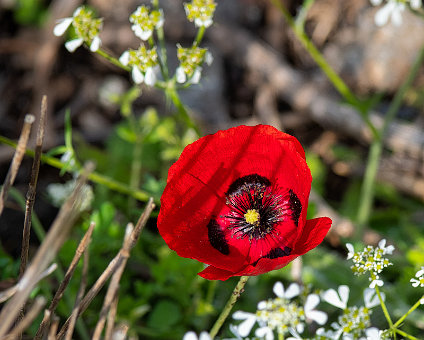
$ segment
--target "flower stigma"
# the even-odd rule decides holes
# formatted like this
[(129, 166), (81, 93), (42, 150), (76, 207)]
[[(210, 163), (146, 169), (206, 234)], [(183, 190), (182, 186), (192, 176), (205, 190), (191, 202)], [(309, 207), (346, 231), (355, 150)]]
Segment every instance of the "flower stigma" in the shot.
[(259, 223), (260, 217), (260, 216), (259, 212), (255, 209), (248, 209), (244, 216), (246, 222), (253, 225), (257, 225)]

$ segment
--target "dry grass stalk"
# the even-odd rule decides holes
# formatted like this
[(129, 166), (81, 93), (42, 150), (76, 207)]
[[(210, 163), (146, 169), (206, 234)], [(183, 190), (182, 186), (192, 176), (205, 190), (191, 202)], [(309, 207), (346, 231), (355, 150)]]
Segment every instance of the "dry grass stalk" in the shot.
[(114, 340), (124, 340), (129, 329), (129, 326), (125, 324), (123, 324), (119, 326), (114, 330), (112, 338)]
[(35, 151), (32, 167), (31, 173), (31, 177), (27, 194), (25, 216), (23, 232), (23, 236), (21, 253), (20, 276), (22, 276), (26, 268), (28, 259), (29, 243), (30, 237), (31, 223), (32, 211), (35, 200), (38, 177), (43, 143), (45, 126), (45, 120), (47, 109), (47, 97), (43, 96), (41, 107), (40, 122), (38, 127)]
[(52, 322), (50, 327), (47, 339), (50, 340), (55, 340), (56, 338), (57, 331), (59, 323), (59, 319), (55, 314), (52, 318)]
[(115, 320), (117, 312), (118, 300), (119, 302), (118, 294), (116, 294), (114, 299), (113, 300), (108, 314), (106, 328), (105, 333), (104, 340), (112, 340), (113, 333), (114, 329)]
[[(78, 315), (80, 315), (84, 312), (101, 289), (114, 272), (118, 269), (125, 257), (125, 254), (123, 254), (121, 249), (108, 265), (107, 267), (84, 297), (79, 307)], [(153, 198), (150, 198), (143, 213), (139, 219), (136, 226), (133, 231), (129, 238), (130, 245), (128, 246), (130, 251), (135, 245), (141, 232), (145, 225), (149, 217), (155, 206), (153, 202)], [(74, 310), (71, 315), (62, 327), (58, 335), (59, 340), (63, 339), (65, 333), (69, 325), (70, 320), (76, 312)]]
[(34, 121), (34, 116), (29, 114), (25, 116), (24, 123), (19, 140), (9, 169), (7, 174), (2, 188), (0, 194), (0, 216), (4, 207), (4, 203), (7, 197), (9, 189), (13, 184), (15, 179), (22, 160), (25, 153), (31, 129), (32, 124)]
[(129, 250), (130, 252), (131, 235), (134, 229), (133, 224), (128, 224), (126, 230), (124, 241), (121, 251), (123, 256), (123, 260), (121, 261), (120, 265), (112, 276), (104, 301), (100, 314), (100, 316), (95, 328), (92, 339), (95, 340), (99, 340), (101, 336), (106, 320), (108, 313), (113, 302), (118, 295), (119, 283), (124, 270), (128, 259), (130, 255)]
[[(19, 281), (18, 283), (6, 290), (1, 293), (0, 294), (0, 303), (7, 301), (10, 298), (18, 291), (19, 287)], [(50, 266), (43, 272), (37, 277), (35, 279), (36, 283), (37, 283), (49, 275), (57, 268), (57, 264), (55, 263)]]
[(79, 311), (79, 307), (82, 299), (84, 295), (87, 283), (88, 270), (89, 266), (89, 253), (88, 248), (84, 253), (83, 262), (83, 266), (80, 286), (77, 295), (74, 307), (72, 312), (72, 316), (69, 323), (69, 326), (66, 333), (65, 340), (71, 340), (72, 338), (73, 332), (77, 319)]
[(33, 321), (39, 314), (42, 309), (46, 303), (46, 299), (45, 298), (40, 296), (36, 298), (34, 303), (30, 310), (28, 312), (20, 321), (9, 334), (4, 337), (0, 338), (3, 340), (11, 340), (16, 338), (20, 336), (20, 335), (26, 328), (30, 326)]
[(74, 256), (69, 266), (64, 278), (60, 284), (56, 292), (48, 309), (51, 312), (47, 316), (45, 315), (34, 338), (35, 339), (40, 339), (44, 337), (45, 331), (49, 324), (50, 320), (50, 315), (53, 315), (59, 302), (63, 296), (64, 292), (68, 285), (73, 275), (81, 257), (85, 252), (87, 247), (90, 242), (93, 230), (95, 226), (95, 222), (92, 222), (89, 227), (87, 231), (81, 240), (77, 248)]
[(75, 189), (71, 195), (61, 208), (48, 233), (44, 241), (38, 250), (31, 264), (27, 269), (19, 282), (17, 292), (8, 302), (3, 308), (0, 314), (0, 337), (4, 336), (13, 323), (37, 282), (36, 280), (53, 259), (65, 240), (70, 229), (80, 212), (80, 206), (83, 199), (82, 194), (82, 185), (86, 182), (88, 174), (95, 168), (91, 162), (84, 170), (82, 175), (78, 180)]

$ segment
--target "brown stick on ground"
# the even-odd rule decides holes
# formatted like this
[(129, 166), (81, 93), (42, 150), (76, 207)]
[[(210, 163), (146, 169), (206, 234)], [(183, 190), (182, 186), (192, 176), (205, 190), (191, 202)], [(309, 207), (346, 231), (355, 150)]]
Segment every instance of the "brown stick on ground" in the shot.
[(7, 197), (9, 189), (13, 184), (15, 179), (22, 160), (25, 153), (31, 129), (32, 124), (34, 121), (34, 115), (26, 115), (21, 133), (12, 162), (9, 169), (0, 193), (0, 216), (4, 207), (4, 203)]
[(34, 338), (34, 340), (43, 338), (50, 321), (50, 316), (53, 315), (59, 302), (63, 296), (63, 294), (69, 283), (72, 277), (81, 257), (84, 253), (91, 239), (92, 233), (95, 226), (95, 222), (92, 222), (89, 227), (87, 231), (81, 240), (77, 248), (74, 256), (69, 266), (64, 278), (60, 284), (56, 292), (48, 309), (50, 313), (45, 315), (40, 325)]
[[(81, 303), (79, 307), (78, 315), (80, 315), (84, 312), (112, 274), (118, 269), (121, 263), (125, 257), (121, 250), (109, 264), (105, 270), (97, 280), (85, 296)], [(130, 250), (134, 247), (142, 230), (155, 206), (153, 202), (153, 198), (150, 198), (143, 213), (139, 219), (136, 226), (134, 230), (130, 236)], [(57, 337), (59, 340), (63, 339), (65, 332), (69, 325), (70, 320), (76, 312), (74, 310), (71, 315), (62, 327)]]
[(43, 297), (37, 297), (33, 305), (29, 311), (14, 328), (12, 331), (3, 338), (0, 339), (5, 340), (9, 340), (14, 339), (19, 336), (22, 332), (30, 326), (33, 321), (39, 314), (42, 309), (46, 303), (46, 299)]
[(95, 340), (99, 340), (101, 336), (106, 320), (107, 315), (113, 302), (115, 298), (118, 294), (119, 282), (120, 280), (126, 265), (126, 263), (130, 255), (129, 253), (130, 249), (129, 250), (131, 239), (130, 237), (132, 233), (134, 228), (132, 224), (128, 224), (126, 230), (124, 241), (122, 246), (121, 251), (124, 257), (120, 265), (113, 275), (110, 282), (104, 301), (100, 314), (100, 316), (95, 328), (92, 339)]
[(82, 185), (86, 182), (88, 174), (93, 170), (94, 166), (90, 163), (85, 169), (77, 182), (75, 189), (71, 195), (61, 208), (48, 233), (44, 241), (38, 250), (31, 264), (27, 269), (19, 282), (18, 289), (16, 293), (3, 308), (0, 314), (0, 337), (4, 336), (16, 318), (20, 310), (28, 298), (36, 283), (36, 279), (45, 269), (50, 263), (64, 242), (70, 229), (80, 212), (80, 206), (83, 199), (82, 194), (83, 194)]
[(44, 136), (45, 120), (47, 108), (47, 97), (43, 96), (41, 105), (40, 122), (38, 127), (35, 151), (32, 167), (31, 173), (31, 177), (27, 194), (25, 216), (23, 232), (22, 246), (21, 253), (21, 257), (20, 272), (19, 277), (22, 277), (27, 265), (28, 257), (31, 223), (32, 211), (35, 199), (36, 193), (36, 189), (39, 171), (41, 156), (43, 142)]
[(71, 340), (72, 338), (74, 328), (77, 320), (79, 309), (80, 304), (85, 292), (87, 282), (89, 263), (89, 253), (88, 248), (84, 253), (83, 262), (83, 266), (80, 286), (77, 295), (75, 303), (70, 320), (68, 329), (66, 333), (65, 340)]

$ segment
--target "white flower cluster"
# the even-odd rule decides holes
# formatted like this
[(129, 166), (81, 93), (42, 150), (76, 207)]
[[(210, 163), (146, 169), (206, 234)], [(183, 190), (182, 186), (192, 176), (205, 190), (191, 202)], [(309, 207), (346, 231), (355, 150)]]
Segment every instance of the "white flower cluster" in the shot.
[[(371, 308), (372, 308), (380, 304), (378, 297), (373, 289), (369, 288), (364, 290), (364, 306), (359, 307), (355, 306), (348, 307), (347, 301), (348, 302), (350, 290), (348, 286), (342, 285), (338, 287), (337, 293), (334, 289), (330, 289), (324, 292), (322, 296), (323, 300), (332, 305), (343, 310), (343, 314), (338, 318), (338, 322), (333, 322), (331, 325), (333, 329), (327, 331), (321, 330), (315, 339), (325, 340), (326, 339), (338, 339), (342, 336), (343, 340), (358, 339), (368, 339), (373, 340), (384, 339), (381, 337), (375, 337), (375, 331), (382, 334), (384, 333), (374, 328), (370, 328), (370, 322)], [(385, 296), (382, 292), (381, 296), (384, 301)], [(366, 337), (361, 337), (365, 334)]]
[(137, 8), (136, 11), (131, 14), (129, 20), (132, 24), (131, 28), (134, 32), (135, 35), (144, 41), (148, 40), (152, 35), (155, 28), (157, 29), (163, 26), (164, 21), (163, 10), (150, 10), (147, 6), (142, 5)]
[(73, 52), (85, 42), (90, 47), (90, 51), (95, 52), (100, 48), (101, 42), (99, 35), (99, 33), (102, 28), (103, 22), (103, 18), (95, 18), (94, 13), (92, 10), (84, 6), (79, 6), (74, 12), (72, 17), (64, 18), (59, 20), (53, 31), (54, 35), (58, 36), (62, 36), (72, 24), (75, 30), (76, 38), (65, 43), (65, 46), (69, 52)]
[(193, 0), (189, 3), (185, 3), (184, 6), (188, 20), (195, 23), (195, 26), (199, 27), (203, 27), (208, 28), (213, 22), (212, 18), (216, 8), (216, 4), (214, 0)]
[(321, 311), (315, 310), (315, 307), (319, 304), (320, 300), (319, 296), (315, 294), (311, 294), (307, 296), (303, 307), (295, 302), (290, 300), (302, 293), (299, 284), (293, 283), (285, 290), (282, 282), (278, 282), (274, 285), (273, 290), (277, 298), (259, 302), (257, 308), (257, 313), (251, 313), (238, 311), (233, 314), (233, 318), (237, 320), (244, 320), (232, 332), (243, 338), (249, 335), (256, 322), (259, 326), (255, 332), (255, 336), (269, 340), (274, 340), (274, 331), (280, 336), (284, 336), (290, 333), (295, 335), (304, 331), (305, 322), (309, 322), (314, 321), (321, 325), (327, 321), (327, 315)]
[(348, 250), (348, 254), (347, 259), (352, 259), (354, 264), (350, 267), (355, 275), (362, 275), (369, 271), (370, 277), (370, 288), (374, 288), (376, 286), (383, 286), (384, 282), (380, 279), (378, 274), (386, 267), (393, 264), (383, 256), (387, 254), (392, 254), (395, 246), (391, 245), (386, 247), (386, 241), (387, 240), (383, 239), (379, 242), (378, 247), (369, 246), (365, 247), (362, 252), (355, 252), (352, 244), (348, 243), (347, 242), (346, 246)]
[[(405, 10), (409, 3), (410, 8), (414, 10), (419, 10), (422, 6), (422, 0), (386, 0), (384, 6), (380, 8), (377, 12), (375, 16), (375, 22), (377, 26), (383, 26), (391, 20), (394, 25), (399, 26), (402, 24), (402, 14)], [(380, 6), (383, 2), (383, 0), (370, 0), (371, 4), (375, 6)]]
[(193, 84), (197, 84), (200, 80), (202, 68), (201, 65), (205, 62), (208, 66), (213, 62), (213, 58), (210, 52), (208, 52), (206, 48), (202, 48), (195, 46), (188, 48), (184, 48), (177, 44), (177, 56), (179, 60), (180, 64), (176, 71), (176, 78), (177, 82), (182, 84), (188, 81)]
[(420, 270), (416, 272), (415, 277), (416, 278), (411, 278), (410, 282), (411, 282), (413, 287), (419, 287), (417, 286), (424, 287), (424, 267), (420, 267), (422, 268)]

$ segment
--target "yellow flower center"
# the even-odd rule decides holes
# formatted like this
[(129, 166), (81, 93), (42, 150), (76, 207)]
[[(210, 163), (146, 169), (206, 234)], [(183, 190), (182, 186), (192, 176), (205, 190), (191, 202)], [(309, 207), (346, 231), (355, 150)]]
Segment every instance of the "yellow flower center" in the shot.
[(257, 224), (258, 220), (259, 222), (260, 214), (255, 210), (257, 209), (248, 209), (246, 213), (244, 215), (245, 221), (250, 224)]

